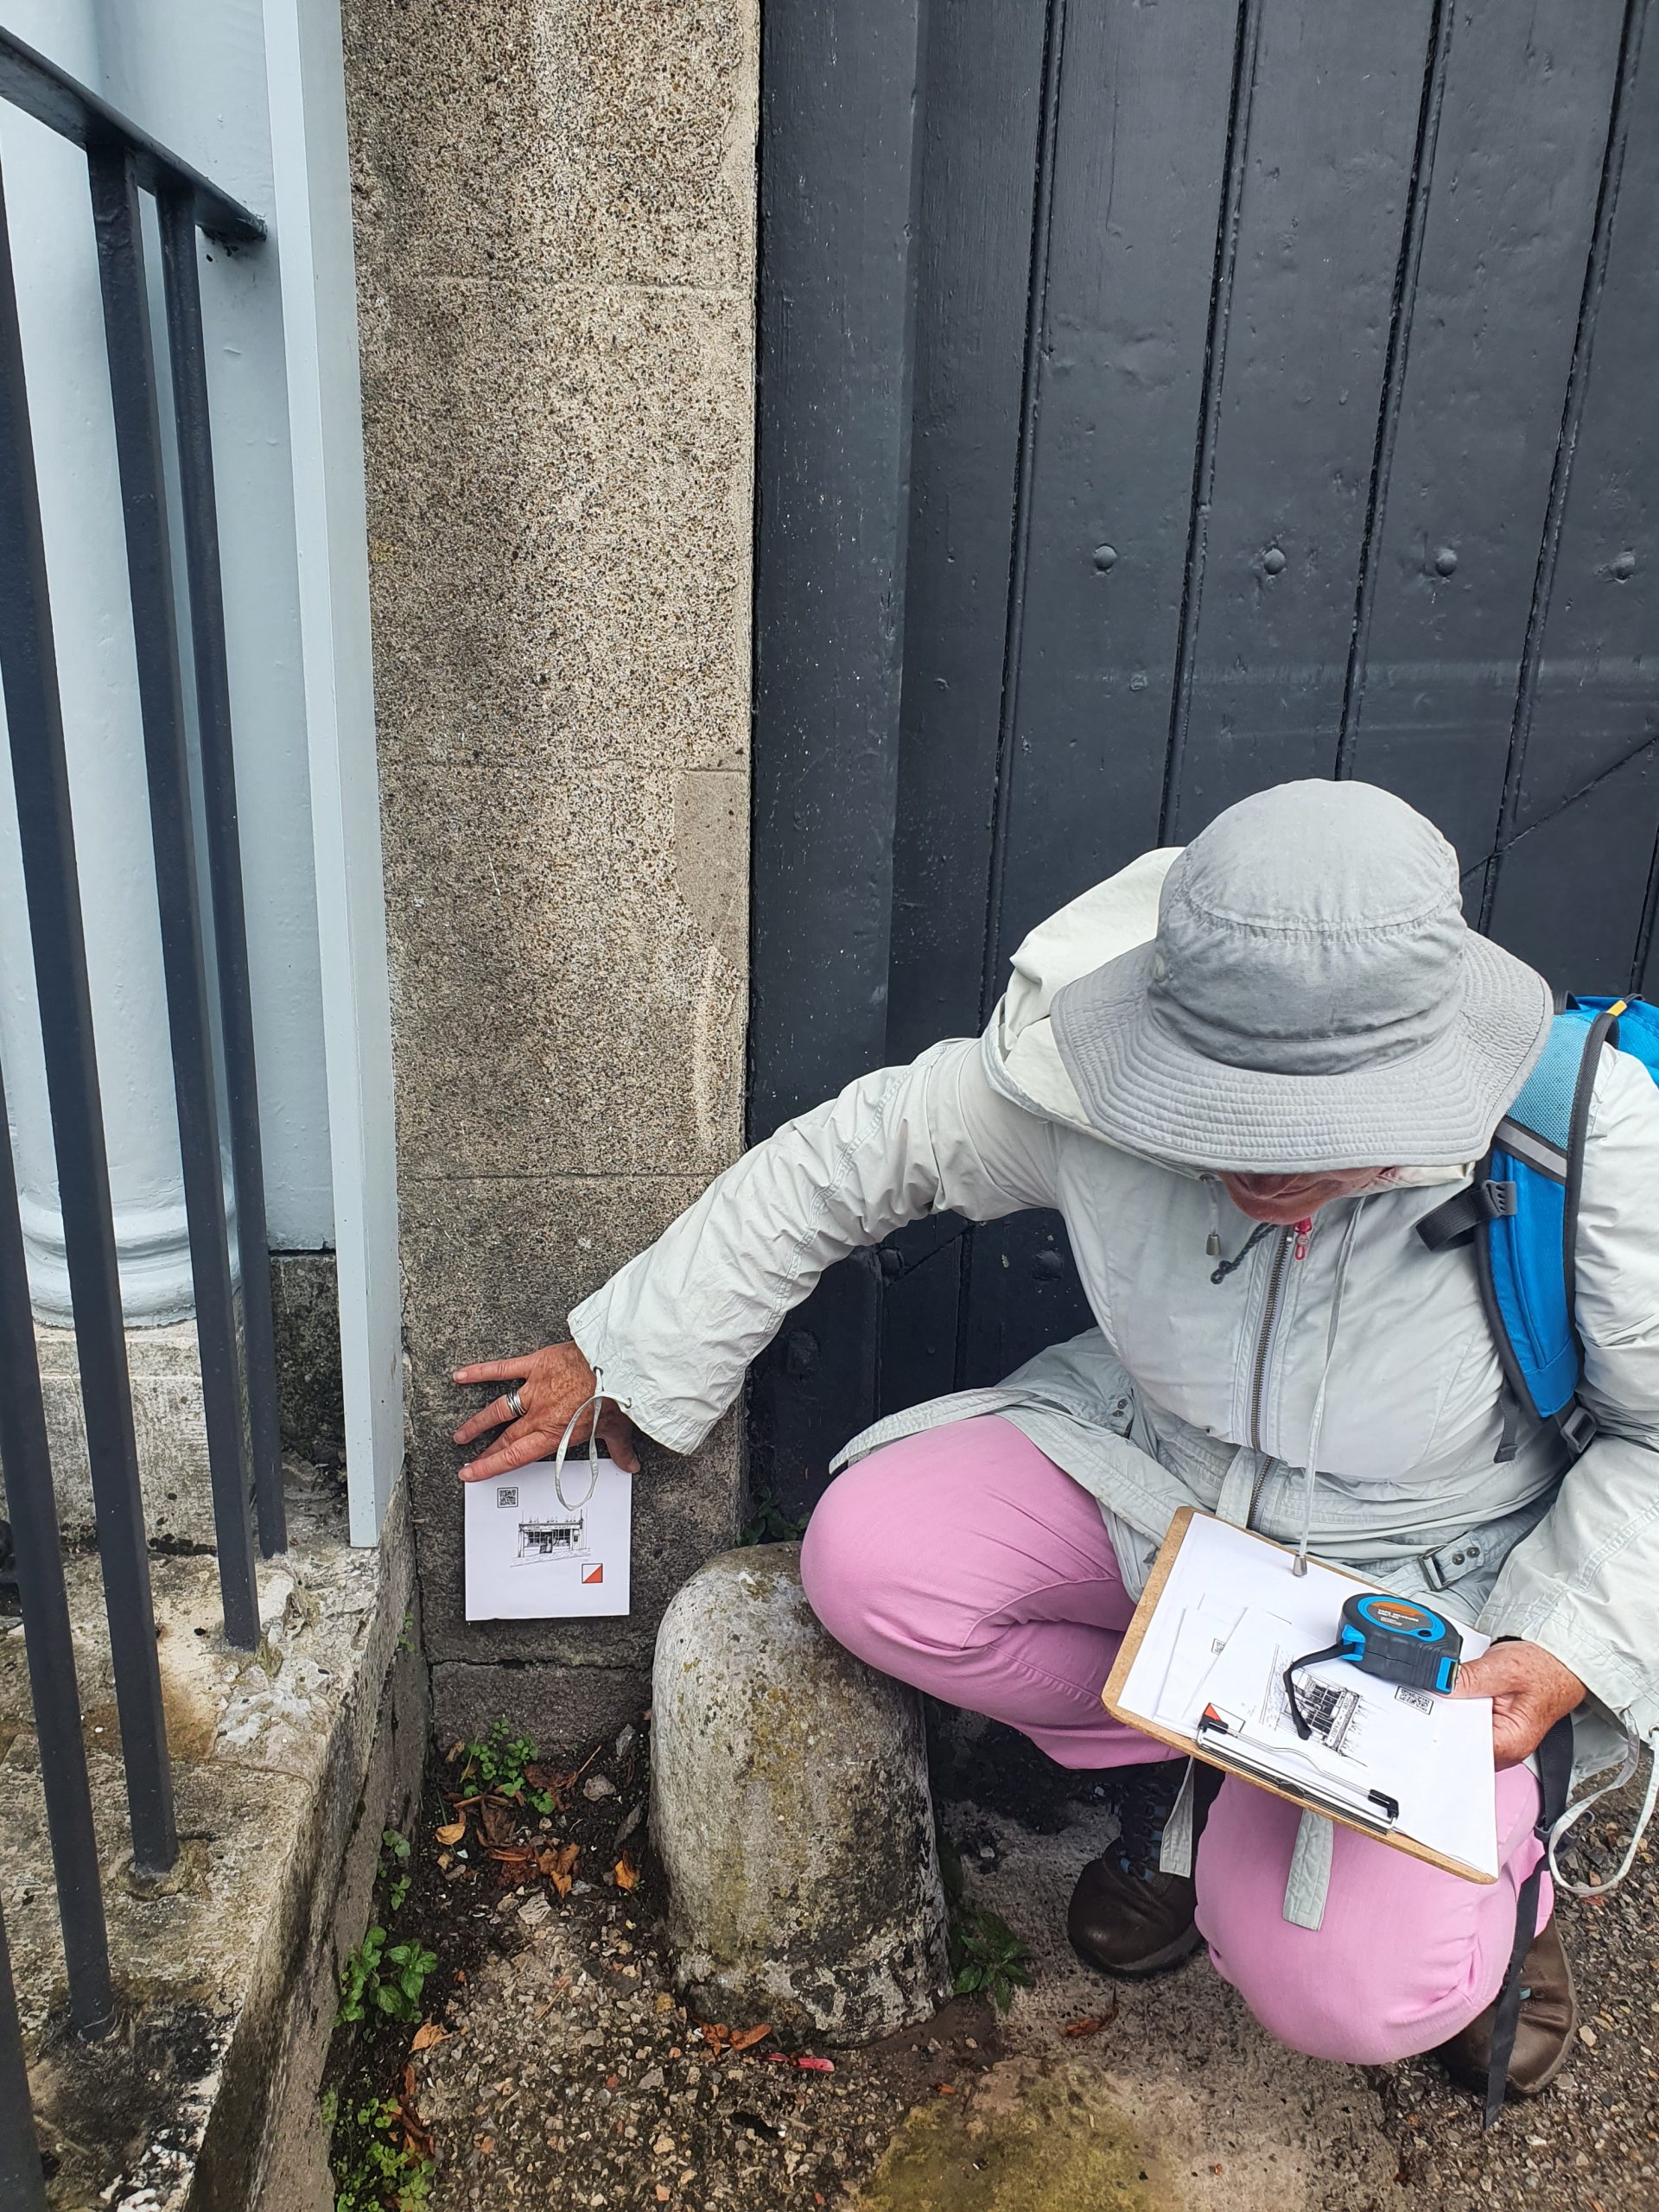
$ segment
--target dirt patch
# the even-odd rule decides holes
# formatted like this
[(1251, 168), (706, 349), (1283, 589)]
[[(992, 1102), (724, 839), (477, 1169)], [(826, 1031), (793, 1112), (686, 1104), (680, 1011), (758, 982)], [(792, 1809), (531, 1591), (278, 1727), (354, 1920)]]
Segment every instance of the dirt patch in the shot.
[[(618, 1739), (530, 1764), (522, 1802), (481, 1797), (454, 1758), (435, 1770), (407, 1866), (388, 1853), (375, 1910), (390, 1942), (417, 1944), (437, 1960), (423, 1983), (420, 2024), (372, 2016), (336, 2030), (327, 2078), (336, 2111), (334, 2152), (336, 2177), (355, 2176), (348, 2212), (391, 2206), (429, 2156), (434, 2212), (508, 2206), (640, 2208), (640, 2211), (843, 2206), (877, 2165), (897, 2126), (916, 2104), (967, 2098), (1003, 2051), (995, 2012), (982, 2001), (955, 1999), (924, 2030), (900, 2033), (857, 2053), (784, 2050), (766, 2034), (738, 2049), (725, 2023), (698, 2020), (674, 1996), (655, 1932), (663, 1896), (647, 1834), (648, 1724), (644, 1718)], [(538, 1811), (531, 1794), (551, 1776), (561, 1779), (551, 1812)], [(395, 1911), (389, 1903), (400, 1868), (409, 1887)], [(388, 2150), (395, 2163), (382, 2184), (370, 2180)]]
[[(338, 2171), (389, 2145), (403, 2163), (378, 2191), (346, 2196), (344, 2212), (398, 2207), (398, 2176), (430, 2164), (430, 2212), (1045, 2212), (1049, 2204), (1141, 2212), (1382, 2212), (1395, 2203), (1421, 2212), (1651, 2212), (1659, 2202), (1659, 1945), (1652, 1856), (1618, 1895), (1563, 1917), (1593, 2037), (1559, 2084), (1483, 2139), (1474, 2103), (1426, 2060), (1366, 2075), (1299, 2057), (1270, 2044), (1203, 1956), (1150, 1982), (1108, 1984), (1082, 1970), (1064, 1942), (1065, 1900), (1078, 1865), (1111, 1842), (1116, 1800), (1139, 1777), (1061, 1774), (1000, 1729), (949, 1751), (937, 1781), (940, 1830), (959, 1855), (970, 1904), (996, 1911), (1027, 1945), (1033, 1980), (1006, 2018), (980, 2000), (955, 1999), (927, 2024), (857, 2052), (785, 2050), (766, 2034), (740, 2050), (722, 2023), (696, 2018), (676, 1997), (656, 1931), (664, 1899), (647, 1826), (648, 1726), (644, 1718), (620, 1738), (532, 1764), (518, 1800), (492, 1799), (454, 1761), (435, 1769), (395, 1912), (385, 1882), (376, 1910), (391, 1942), (413, 1941), (435, 1955), (416, 2024), (380, 2018), (338, 2031), (333, 2058)], [(558, 1781), (550, 1812), (531, 1802), (537, 1774)]]

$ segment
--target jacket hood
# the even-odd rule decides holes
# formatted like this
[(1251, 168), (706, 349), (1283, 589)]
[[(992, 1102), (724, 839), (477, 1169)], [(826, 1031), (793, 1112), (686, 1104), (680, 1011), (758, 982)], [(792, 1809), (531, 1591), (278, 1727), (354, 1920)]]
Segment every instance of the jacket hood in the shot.
[[(1091, 1122), (1060, 1054), (1050, 1017), (1053, 998), (1065, 986), (1156, 938), (1164, 878), (1185, 849), (1171, 847), (1149, 850), (1036, 925), (1013, 954), (1010, 981), (982, 1038), (982, 1057), (987, 1077), (997, 1091), (1027, 1110), (1191, 1178), (1201, 1171), (1109, 1138)], [(1472, 1163), (1399, 1169), (1395, 1180), (1402, 1186), (1462, 1182), (1472, 1173)]]

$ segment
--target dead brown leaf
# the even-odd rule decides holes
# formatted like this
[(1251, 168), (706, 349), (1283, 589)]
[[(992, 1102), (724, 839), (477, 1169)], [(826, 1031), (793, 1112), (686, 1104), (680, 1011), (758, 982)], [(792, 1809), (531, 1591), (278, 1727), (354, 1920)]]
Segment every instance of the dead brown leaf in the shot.
[(638, 1884), (639, 1872), (631, 1853), (624, 1852), (613, 1868), (613, 1877), (617, 1887), (625, 1891), (632, 1891)]
[(1100, 2032), (1116, 2018), (1119, 2007), (1118, 1999), (1115, 1995), (1108, 2010), (1101, 2016), (1090, 2016), (1067, 2023), (1064, 2026), (1063, 2032), (1067, 2037), (1078, 2038), (1091, 2037)]
[(769, 2024), (764, 2024), (730, 2036), (728, 2048), (737, 2053), (750, 2049), (770, 2035), (772, 2031)]
[(467, 1832), (467, 1822), (464, 1816), (454, 1821), (440, 1826), (435, 1831), (435, 1839), (440, 1844), (447, 1847), (458, 1844), (465, 1838)]
[(514, 1886), (527, 1881), (538, 1866), (537, 1854), (528, 1848), (518, 1847), (507, 1849), (492, 1849), (486, 1854), (496, 1865), (498, 1883), (504, 1887)]
[(448, 2032), (433, 2022), (424, 2022), (416, 2031), (410, 2045), (411, 2054), (420, 2053), (449, 2039)]
[(548, 1879), (558, 1896), (563, 1899), (569, 1894), (579, 1855), (579, 1847), (573, 1842), (542, 1851), (537, 1862), (540, 1871)]
[(480, 1800), (478, 1809), (480, 1826), (486, 1842), (494, 1846), (506, 1846), (513, 1834), (514, 1823), (511, 1814), (504, 1802), (494, 1797)]
[(412, 2064), (406, 2063), (403, 2072), (402, 2093), (398, 2104), (398, 2119), (404, 2138), (405, 2148), (416, 2158), (424, 2160), (433, 2156), (432, 2139), (420, 2120), (416, 2103), (416, 2081)]

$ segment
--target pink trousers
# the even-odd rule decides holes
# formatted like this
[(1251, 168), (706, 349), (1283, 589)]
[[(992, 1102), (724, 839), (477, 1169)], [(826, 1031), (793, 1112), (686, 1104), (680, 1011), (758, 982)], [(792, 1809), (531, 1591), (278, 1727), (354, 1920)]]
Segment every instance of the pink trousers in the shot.
[[(1014, 1726), (1065, 1767), (1090, 1769), (1148, 1762), (1170, 1755), (1105, 1713), (1100, 1694), (1132, 1609), (1096, 1501), (1007, 1422), (992, 1416), (955, 1423), (887, 1446), (841, 1475), (818, 1504), (806, 1532), (801, 1567), (809, 1599), (830, 1633), (867, 1662), (941, 1700)], [(1233, 1778), (1223, 1784), (1197, 1854), (1198, 1921), (1215, 1965), (1276, 2039), (1308, 2055), (1361, 2063), (1382, 2063), (1433, 2048), (1460, 2031), (1496, 1997), (1512, 1943), (1516, 1891), (1536, 1862), (1537, 1783), (1523, 1767), (1499, 1774), (1497, 1803), (1502, 1873), (1495, 1886), (1470, 1884), (1339, 1827), (1324, 1921), (1317, 1933), (1285, 1922), (1281, 1906), (1299, 1815), (1294, 1807)], [(1540, 1926), (1552, 1903), (1546, 1876)]]

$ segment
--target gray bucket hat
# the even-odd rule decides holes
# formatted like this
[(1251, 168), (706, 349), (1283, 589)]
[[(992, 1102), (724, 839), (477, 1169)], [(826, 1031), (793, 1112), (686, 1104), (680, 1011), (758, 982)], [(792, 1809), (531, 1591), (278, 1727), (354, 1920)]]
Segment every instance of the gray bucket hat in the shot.
[(1554, 1006), (1542, 977), (1465, 925), (1455, 851), (1427, 820), (1389, 792), (1357, 782), (1304, 781), (1262, 791), (1223, 812), (1173, 862), (1163, 886), (1156, 939), (1069, 983), (1053, 1000), (1052, 1027), (1063, 1061), (1094, 1127), (1134, 1150), (1188, 1166), (1259, 1173), (1449, 1165), (1478, 1159), (1544, 1046)]

